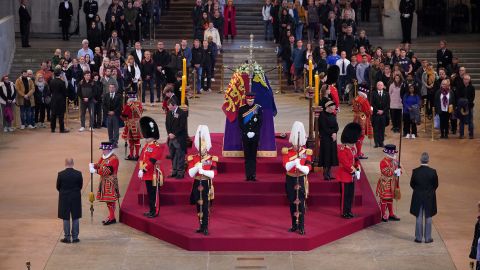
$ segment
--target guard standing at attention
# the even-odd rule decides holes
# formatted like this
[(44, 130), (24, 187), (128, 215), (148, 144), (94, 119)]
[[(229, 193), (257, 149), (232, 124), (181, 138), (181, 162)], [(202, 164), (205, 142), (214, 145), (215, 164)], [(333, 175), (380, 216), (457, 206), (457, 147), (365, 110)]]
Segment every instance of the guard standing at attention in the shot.
[(260, 137), (260, 131), (262, 123), (262, 109), (260, 105), (254, 103), (255, 99), (255, 95), (252, 91), (246, 94), (246, 103), (239, 108), (238, 113), (238, 119), (240, 127), (242, 134), (242, 141), (245, 161), (245, 165), (246, 181), (256, 181), (256, 160), (258, 144)]

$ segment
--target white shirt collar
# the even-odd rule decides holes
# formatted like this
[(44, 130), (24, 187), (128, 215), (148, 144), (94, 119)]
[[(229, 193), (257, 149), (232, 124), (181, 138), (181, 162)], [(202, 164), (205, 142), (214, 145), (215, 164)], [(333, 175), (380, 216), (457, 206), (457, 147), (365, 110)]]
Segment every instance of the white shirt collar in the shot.
[(114, 150), (112, 150), (106, 155), (102, 154), (102, 158), (104, 159), (108, 159), (113, 153), (114, 155)]

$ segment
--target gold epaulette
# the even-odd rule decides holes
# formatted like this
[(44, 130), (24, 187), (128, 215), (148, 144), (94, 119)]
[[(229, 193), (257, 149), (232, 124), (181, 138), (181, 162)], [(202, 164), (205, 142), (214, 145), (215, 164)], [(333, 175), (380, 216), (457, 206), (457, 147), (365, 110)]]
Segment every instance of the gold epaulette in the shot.
[(311, 149), (306, 149), (306, 154), (308, 155), (312, 155), (313, 154), (313, 150)]
[(289, 148), (287, 147), (283, 147), (282, 150), (282, 154), (285, 154), (283, 155), (288, 154), (289, 150)]
[(212, 156), (212, 161), (217, 162), (218, 162), (218, 156)]
[(193, 156), (191, 155), (190, 155), (187, 157), (187, 161), (192, 161), (193, 160)]

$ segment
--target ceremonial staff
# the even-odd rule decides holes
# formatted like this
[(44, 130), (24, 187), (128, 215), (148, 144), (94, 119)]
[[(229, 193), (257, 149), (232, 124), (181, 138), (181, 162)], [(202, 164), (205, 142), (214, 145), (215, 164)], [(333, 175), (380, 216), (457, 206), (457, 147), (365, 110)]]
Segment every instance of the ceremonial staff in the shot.
[[(199, 191), (199, 203), (198, 201), (199, 206), (199, 210), (198, 214), (200, 226), (202, 226), (203, 210), (203, 203), (202, 195), (203, 189), (201, 177), (200, 177), (198, 189)], [(202, 164), (202, 157), (201, 138), (201, 131), (199, 131), (199, 137), (198, 135), (199, 144), (198, 144), (200, 160), (200, 166), (204, 166)]]
[[(300, 188), (299, 181), (299, 174), (297, 166), (295, 169), (296, 177), (296, 184), (294, 189), (296, 190), (296, 199), (294, 203), (295, 203), (296, 207), (295, 218), (296, 216), (296, 224), (298, 227), (299, 222), (299, 218), (300, 214), (299, 209), (299, 202), (300, 204), (299, 197), (299, 192)], [(300, 150), (300, 132), (298, 132), (297, 143), (297, 153), (296, 158), (299, 158)]]
[[(399, 146), (397, 164), (397, 168), (401, 168), (401, 162), (400, 164), (401, 158), (402, 140), (402, 131), (403, 121), (401, 121), (400, 124), (399, 142)], [(401, 197), (401, 196), (399, 184), (399, 176), (394, 175), (396, 180), (395, 182), (394, 193), (394, 198), (397, 202)], [(397, 212), (398, 203), (395, 204), (396, 212)], [(403, 108), (402, 110), (402, 116), (403, 114)], [(398, 185), (398, 189), (397, 187)]]
[[(90, 173), (90, 191), (89, 196), (90, 206), (91, 220), (93, 223), (93, 216), (94, 208), (93, 203), (95, 200), (95, 198), (93, 192), (93, 173)], [(91, 160), (90, 158), (90, 163), (93, 163), (93, 129), (91, 126), (90, 131), (90, 143), (91, 141), (90, 148), (90, 154)]]

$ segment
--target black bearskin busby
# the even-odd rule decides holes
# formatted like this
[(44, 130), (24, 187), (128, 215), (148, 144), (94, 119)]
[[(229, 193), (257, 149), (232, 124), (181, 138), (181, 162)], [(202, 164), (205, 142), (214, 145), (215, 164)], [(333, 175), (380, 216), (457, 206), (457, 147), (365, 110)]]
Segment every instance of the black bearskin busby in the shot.
[(362, 130), (361, 126), (357, 123), (351, 122), (345, 126), (341, 135), (341, 143), (346, 144), (355, 144), (359, 139), (361, 135), (362, 131)]
[(327, 75), (326, 84), (330, 85), (338, 83), (337, 82), (339, 77), (340, 72), (340, 68), (337, 65), (333, 65), (329, 67), (327, 71)]
[(144, 138), (153, 138), (156, 140), (160, 139), (159, 138), (159, 130), (158, 126), (155, 121), (151, 117), (145, 116), (140, 119), (140, 126), (142, 134)]

